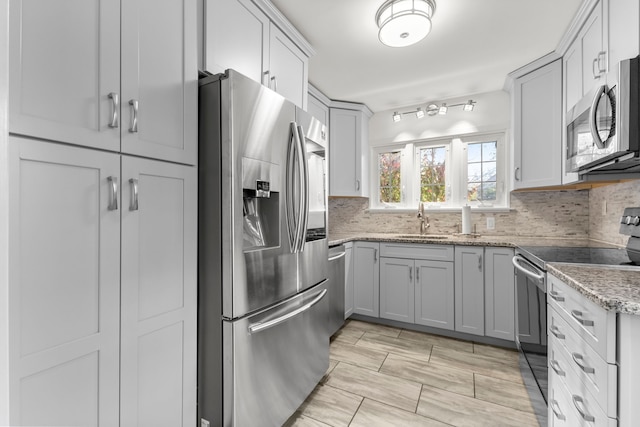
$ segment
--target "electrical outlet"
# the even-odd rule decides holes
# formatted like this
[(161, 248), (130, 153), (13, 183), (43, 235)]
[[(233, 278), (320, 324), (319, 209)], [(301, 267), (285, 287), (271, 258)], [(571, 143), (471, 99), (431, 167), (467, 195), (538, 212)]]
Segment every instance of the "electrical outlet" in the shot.
[(495, 229), (495, 217), (487, 217), (486, 220), (486, 227), (488, 230), (492, 230)]
[(210, 422), (208, 420), (204, 419), (201, 418), (201, 427), (210, 427)]

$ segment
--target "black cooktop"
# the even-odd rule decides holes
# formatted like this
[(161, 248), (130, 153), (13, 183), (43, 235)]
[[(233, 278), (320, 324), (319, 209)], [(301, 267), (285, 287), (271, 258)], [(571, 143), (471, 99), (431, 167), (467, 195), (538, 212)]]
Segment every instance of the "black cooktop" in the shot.
[(544, 246), (525, 246), (520, 248), (526, 258), (535, 258), (529, 260), (537, 264), (543, 264), (538, 267), (545, 269), (544, 264), (556, 262), (565, 263), (593, 264), (608, 265), (629, 265), (631, 262), (626, 249), (618, 248), (570, 247)]

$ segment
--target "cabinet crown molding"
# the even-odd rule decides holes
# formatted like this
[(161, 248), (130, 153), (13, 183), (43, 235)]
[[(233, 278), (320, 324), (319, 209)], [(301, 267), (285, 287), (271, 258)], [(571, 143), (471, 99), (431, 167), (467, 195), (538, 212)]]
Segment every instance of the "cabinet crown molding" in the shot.
[[(597, 4), (600, 0), (584, 0), (575, 15), (557, 46), (555, 52), (561, 57), (565, 54), (569, 46), (577, 36), (581, 28)], [(606, 1), (608, 0), (601, 0)]]
[(266, 14), (272, 22), (286, 34), (291, 40), (297, 46), (309, 57), (313, 56), (316, 52), (312, 46), (287, 18), (282, 14), (270, 0), (251, 0), (254, 4)]
[(373, 114), (372, 110), (370, 110), (368, 106), (364, 104), (359, 103), (331, 100), (329, 107), (332, 108), (338, 108), (342, 109), (359, 111), (363, 112), (366, 116), (370, 118)]

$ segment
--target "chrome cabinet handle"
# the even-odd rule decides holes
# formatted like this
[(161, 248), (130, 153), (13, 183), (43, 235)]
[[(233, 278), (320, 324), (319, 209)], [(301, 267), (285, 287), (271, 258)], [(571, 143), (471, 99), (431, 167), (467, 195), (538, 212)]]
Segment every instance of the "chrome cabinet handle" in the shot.
[(408, 267), (409, 269), (409, 277), (410, 281), (413, 281), (412, 268), (413, 267)]
[(416, 273), (416, 282), (419, 282), (420, 278), (419, 280), (419, 275), (420, 267), (415, 267)]
[(268, 87), (269, 85), (269, 81), (270, 71), (268, 70), (263, 72), (263, 80), (262, 84)]
[(482, 257), (483, 259), (482, 255), (478, 255), (478, 267), (479, 271), (482, 271)]
[(562, 421), (567, 419), (566, 418), (563, 413), (561, 413), (559, 405), (557, 401), (553, 399), (551, 399), (551, 408), (553, 412), (557, 419)]
[(554, 325), (549, 328), (550, 331), (556, 338), (564, 340), (565, 339), (565, 335), (561, 333), (558, 327)]
[(559, 295), (557, 291), (554, 291), (552, 290), (548, 292), (549, 296), (554, 300), (558, 302), (564, 302), (565, 300), (565, 298), (564, 297)]
[(376, 249), (374, 249), (374, 263), (378, 263), (377, 262), (378, 257), (377, 259), (378, 250)]
[[(599, 61), (598, 57), (597, 56), (594, 60), (593, 58), (592, 67), (592, 71), (593, 77), (594, 79), (598, 79), (601, 77), (600, 72), (600, 68), (598, 63)], [(596, 70), (596, 65), (597, 67), (597, 73)]]
[(114, 128), (118, 128), (119, 126), (118, 114), (119, 102), (119, 96), (116, 92), (112, 92), (108, 94), (108, 98), (111, 99), (112, 103), (112, 115), (111, 120), (108, 125), (109, 127)]
[(132, 114), (131, 127), (129, 128), (129, 132), (134, 133), (138, 132), (138, 108), (139, 104), (137, 100), (133, 99), (129, 100), (129, 104), (132, 108)]
[(107, 179), (110, 184), (110, 194), (108, 206), (108, 210), (118, 210), (118, 184), (117, 177), (109, 176)]
[(572, 395), (572, 399), (575, 407), (580, 415), (585, 421), (590, 422), (594, 422), (595, 418), (587, 412), (584, 408), (584, 403), (583, 398), (577, 395)]
[(514, 173), (514, 177), (516, 181), (520, 181), (520, 176), (519, 171), (520, 173), (520, 167), (516, 167)]
[(595, 369), (591, 367), (587, 366), (583, 363), (582, 362), (584, 359), (582, 355), (576, 352), (572, 353), (572, 357), (575, 363), (580, 367), (583, 372), (591, 374), (595, 373)]
[(132, 196), (129, 210), (133, 211), (137, 211), (138, 209), (138, 179), (130, 178), (132, 179), (129, 179), (130, 186), (131, 184)]
[(559, 363), (557, 360), (553, 359), (554, 360), (550, 360), (549, 364), (556, 374), (560, 376), (565, 376), (566, 374), (560, 367)]
[(356, 180), (356, 191), (359, 191), (360, 189), (360, 180)]
[(586, 319), (582, 318), (583, 314), (581, 311), (577, 310), (572, 310), (571, 313), (572, 317), (577, 321), (584, 326), (593, 326), (594, 322), (591, 320)]
[(277, 91), (277, 76), (274, 76), (270, 78), (270, 80), (273, 84), (272, 91), (273, 89), (276, 93)]

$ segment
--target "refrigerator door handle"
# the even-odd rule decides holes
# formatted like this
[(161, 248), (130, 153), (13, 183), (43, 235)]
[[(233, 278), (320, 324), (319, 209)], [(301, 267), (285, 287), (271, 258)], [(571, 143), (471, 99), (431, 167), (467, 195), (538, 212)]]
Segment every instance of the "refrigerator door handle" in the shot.
[(299, 160), (301, 167), (300, 171), (302, 184), (301, 188), (302, 194), (302, 203), (301, 210), (302, 221), (300, 229), (299, 246), (299, 252), (303, 252), (307, 233), (309, 210), (309, 179), (308, 166), (305, 145), (305, 134), (302, 126), (297, 126), (299, 150)]
[(258, 333), (259, 332), (268, 329), (286, 321), (308, 310), (322, 300), (327, 293), (327, 289), (323, 289), (323, 290), (317, 293), (315, 297), (311, 301), (304, 305), (283, 315), (265, 322), (259, 322), (248, 326), (248, 330), (250, 334)]
[(292, 253), (296, 253), (298, 245), (298, 226), (296, 222), (294, 200), (293, 196), (295, 188), (295, 177), (294, 175), (297, 133), (296, 123), (291, 121), (291, 136), (289, 145), (287, 150), (286, 173), (286, 192), (285, 209), (288, 233), (291, 250)]

